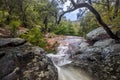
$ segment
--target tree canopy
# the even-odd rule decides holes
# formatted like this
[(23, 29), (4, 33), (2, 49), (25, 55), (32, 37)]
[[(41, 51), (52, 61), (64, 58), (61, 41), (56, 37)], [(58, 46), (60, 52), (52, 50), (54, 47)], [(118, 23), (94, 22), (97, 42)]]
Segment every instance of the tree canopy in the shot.
[[(111, 30), (108, 26), (112, 26), (119, 27), (120, 23), (120, 0), (79, 0), (1, 0), (0, 3), (0, 24), (1, 26), (8, 25), (12, 33), (12, 35), (16, 35), (17, 31), (19, 27), (23, 27), (27, 28), (31, 30), (32, 28), (36, 27), (40, 29), (40, 32), (44, 34), (49, 32), (58, 34), (73, 35), (78, 35), (82, 36), (84, 35), (91, 30), (97, 27), (97, 26), (101, 26), (104, 28), (111, 38), (117, 40), (119, 39)], [(65, 14), (68, 13), (75, 11), (76, 10), (78, 10), (78, 12), (76, 15), (77, 17), (76, 21), (73, 21), (67, 20)], [(93, 14), (90, 13), (92, 12)], [(67, 6), (66, 4), (67, 2)]]

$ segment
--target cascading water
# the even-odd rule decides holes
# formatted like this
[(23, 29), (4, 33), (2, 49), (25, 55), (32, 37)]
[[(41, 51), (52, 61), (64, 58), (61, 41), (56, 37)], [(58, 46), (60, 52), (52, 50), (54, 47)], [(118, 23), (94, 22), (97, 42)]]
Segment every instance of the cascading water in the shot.
[(67, 66), (62, 66), (64, 67), (58, 67), (57, 70), (58, 68), (58, 73), (59, 79), (57, 80), (91, 80), (83, 71), (74, 67), (75, 68)]
[[(72, 63), (70, 62), (72, 62), (70, 58), (74, 53), (78, 51), (81, 46), (79, 45), (83, 42), (84, 42), (86, 41), (82, 38), (73, 36), (67, 36), (64, 40), (60, 40), (59, 43), (60, 44), (57, 49), (57, 54), (49, 54), (46, 56), (50, 57), (54, 64), (58, 70), (58, 80), (91, 80), (90, 77), (89, 77), (84, 73), (85, 72), (81, 70), (74, 67), (68, 66), (65, 65)], [(88, 44), (84, 44), (85, 47), (85, 45), (87, 46)]]

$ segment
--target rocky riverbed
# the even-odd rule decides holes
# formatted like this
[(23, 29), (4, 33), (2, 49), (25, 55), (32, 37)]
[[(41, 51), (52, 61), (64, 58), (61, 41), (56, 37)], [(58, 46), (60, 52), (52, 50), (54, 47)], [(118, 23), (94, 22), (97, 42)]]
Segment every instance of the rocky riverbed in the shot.
[[(98, 29), (94, 30), (87, 34), (87, 38), (86, 39), (79, 37), (73, 36), (69, 36), (63, 37), (57, 40), (55, 43), (57, 42), (58, 47), (56, 48), (57, 52), (57, 55), (52, 55), (52, 59), (50, 54), (48, 58), (46, 55), (48, 53), (41, 48), (32, 45), (23, 39), (19, 38), (0, 38), (0, 80), (59, 80), (65, 80), (69, 79), (80, 80), (119, 80), (120, 78), (120, 43), (117, 42), (109, 37), (105, 31), (101, 28), (96, 28)], [(55, 64), (53, 60), (53, 58), (55, 60)], [(54, 41), (53, 39), (52, 42), (54, 42)], [(68, 62), (67, 64), (65, 63)], [(55, 66), (57, 65), (58, 67)]]

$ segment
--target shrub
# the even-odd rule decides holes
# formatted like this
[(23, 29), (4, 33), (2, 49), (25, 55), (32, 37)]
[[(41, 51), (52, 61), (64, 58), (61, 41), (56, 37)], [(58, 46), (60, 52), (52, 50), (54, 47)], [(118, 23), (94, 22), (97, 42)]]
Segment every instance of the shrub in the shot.
[(14, 37), (18, 36), (17, 35), (17, 31), (19, 26), (20, 26), (21, 22), (18, 20), (12, 20), (9, 25), (10, 27), (11, 36)]
[(26, 34), (22, 34), (21, 37), (25, 39), (34, 45), (39, 46), (45, 48), (46, 44), (47, 46), (47, 41), (46, 41), (41, 32), (39, 27), (34, 27)]

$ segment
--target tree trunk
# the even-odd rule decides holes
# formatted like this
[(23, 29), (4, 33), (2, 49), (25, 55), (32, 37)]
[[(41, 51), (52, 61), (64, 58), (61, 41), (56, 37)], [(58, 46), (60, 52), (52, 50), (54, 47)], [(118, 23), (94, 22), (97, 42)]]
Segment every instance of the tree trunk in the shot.
[(27, 22), (26, 13), (25, 13), (27, 6), (25, 9), (23, 6), (23, 0), (17, 0), (20, 2), (18, 4), (20, 8), (21, 14), (20, 13), (20, 18), (22, 22), (22, 26), (25, 27), (27, 27), (29, 25), (25, 22)]
[[(99, 23), (105, 30), (112, 39), (119, 40), (119, 37), (114, 34), (113, 33), (107, 25), (107, 24), (105, 24), (105, 22), (102, 20), (102, 18), (101, 18), (100, 14), (92, 6), (87, 3), (80, 3), (80, 4), (75, 4), (74, 0), (71, 0), (72, 3), (74, 7), (74, 9), (65, 12), (61, 15), (59, 20), (61, 20), (61, 16), (63, 16), (66, 13), (73, 11), (79, 8), (83, 8), (84, 7), (88, 8), (94, 14), (97, 20)], [(60, 21), (59, 22), (60, 22)]]
[(48, 22), (48, 17), (46, 15), (43, 21), (44, 27), (43, 26), (42, 31), (44, 34), (47, 30)]
[(118, 15), (119, 6), (120, 4), (120, 0), (116, 0), (115, 4), (114, 11), (113, 19), (117, 17), (116, 16)]
[(119, 40), (118, 36), (117, 36), (114, 34), (113, 33), (107, 25), (107, 24), (104, 23), (99, 13), (90, 5), (86, 3), (82, 3), (75, 6), (78, 8), (87, 7), (95, 16), (100, 25), (101, 25), (112, 39)]

